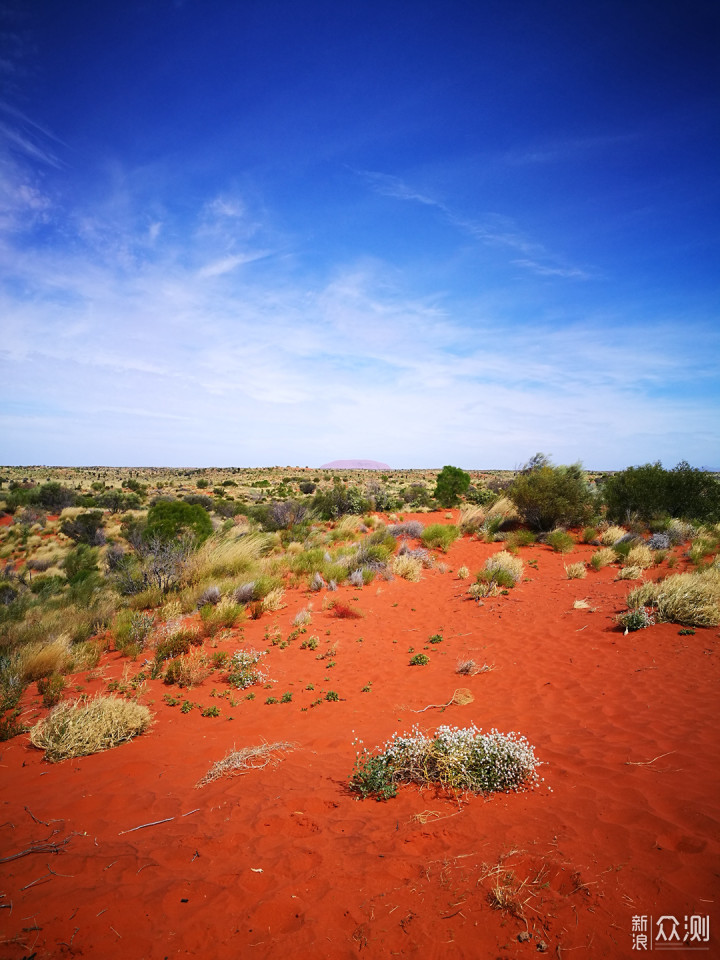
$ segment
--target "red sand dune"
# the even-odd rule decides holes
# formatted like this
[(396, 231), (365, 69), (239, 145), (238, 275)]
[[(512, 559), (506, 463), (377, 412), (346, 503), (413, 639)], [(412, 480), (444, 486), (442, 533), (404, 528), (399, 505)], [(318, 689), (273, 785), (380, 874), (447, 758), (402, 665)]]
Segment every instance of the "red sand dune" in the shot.
[[(186, 715), (161, 700), (169, 688), (151, 681), (143, 697), (157, 715), (150, 732), (112, 751), (52, 766), (22, 736), (2, 745), (0, 958), (162, 958), (167, 957), (358, 958), (534, 957), (544, 943), (551, 957), (629, 957), (634, 915), (711, 915), (710, 956), (717, 956), (720, 746), (718, 735), (718, 630), (698, 630), (694, 636), (680, 636), (676, 625), (661, 625), (625, 636), (613, 625), (630, 585), (615, 581), (612, 567), (567, 581), (562, 558), (543, 545), (522, 549), (526, 578), (508, 595), (476, 605), (454, 573), (464, 562), (474, 572), (499, 547), (465, 539), (454, 544), (445, 558), (452, 571), (426, 570), (421, 583), (376, 581), (359, 592), (344, 586), (335, 596), (364, 610), (362, 620), (339, 620), (321, 609), (321, 597), (288, 590), (286, 609), (244, 624), (244, 642), (270, 651), (265, 659), (274, 689), (255, 688), (255, 700), (212, 698), (228, 688), (217, 675), (184, 697), (221, 708), (220, 718), (203, 718), (197, 709)], [(407, 785), (388, 803), (359, 799), (346, 789), (359, 739), (372, 748), (415, 724), (429, 732), (442, 723), (522, 732), (536, 748), (545, 782), (532, 793), (456, 798)], [(230, 749), (264, 741), (293, 740), (297, 748), (274, 765), (195, 788), (210, 766)], [(313, 599), (318, 651), (300, 650), (300, 637), (283, 650), (264, 639), (265, 628), (277, 623), (287, 637), (296, 611)], [(109, 653), (98, 671), (77, 678), (77, 691), (94, 693), (122, 674), (127, 662)], [(525, 920), (488, 902), (495, 879), (510, 883), (514, 876)], [(493, 671), (468, 678), (454, 672), (459, 656), (494, 665)], [(458, 686), (472, 689), (474, 703), (414, 713), (429, 704), (447, 703)], [(427, 667), (409, 667), (410, 647), (419, 652), (438, 631), (444, 642), (429, 646)], [(27, 721), (42, 713), (31, 690), (24, 701)], [(265, 698), (292, 690), (292, 703), (265, 705)], [(335, 667), (315, 657), (336, 643)], [(341, 700), (309, 706), (329, 689)], [(573, 601), (586, 596), (594, 610), (573, 609)], [(571, 559), (588, 558), (594, 548), (578, 546)], [(237, 636), (220, 642), (220, 649), (237, 649)]]

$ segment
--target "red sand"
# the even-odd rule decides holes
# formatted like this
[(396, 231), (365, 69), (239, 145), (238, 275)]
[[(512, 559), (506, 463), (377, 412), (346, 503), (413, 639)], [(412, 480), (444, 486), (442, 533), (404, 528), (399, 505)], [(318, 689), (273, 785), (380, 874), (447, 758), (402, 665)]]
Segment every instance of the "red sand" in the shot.
[[(2, 785), (0, 891), (0, 958), (213, 958), (532, 957), (543, 941), (550, 957), (630, 957), (633, 915), (685, 915), (711, 915), (710, 956), (717, 956), (720, 742), (717, 733), (718, 630), (698, 630), (694, 636), (680, 636), (676, 625), (660, 625), (624, 637), (612, 622), (631, 584), (614, 581), (613, 567), (570, 582), (562, 564), (591, 556), (594, 548), (579, 546), (568, 558), (541, 546), (522, 549), (526, 578), (508, 595), (476, 605), (454, 573), (464, 562), (474, 573), (501, 546), (462, 539), (444, 557), (453, 572), (424, 571), (422, 583), (376, 581), (358, 592), (346, 586), (333, 596), (364, 611), (362, 620), (339, 620), (321, 609), (321, 595), (288, 590), (286, 609), (244, 624), (244, 644), (263, 648), (273, 690), (256, 687), (252, 702), (238, 691), (236, 708), (209, 693), (228, 689), (217, 674), (191, 692), (150, 682), (143, 697), (157, 715), (150, 732), (110, 752), (52, 765), (21, 736), (1, 746)], [(359, 799), (346, 788), (359, 739), (372, 748), (415, 723), (428, 732), (443, 723), (520, 731), (536, 748), (545, 782), (532, 793), (454, 799), (429, 788), (401, 787), (397, 798), (385, 803)], [(296, 749), (274, 765), (196, 788), (197, 781), (231, 749), (264, 741), (295, 740)], [(525, 920), (493, 908), (487, 898), (495, 877), (511, 873), (522, 887)], [(287, 638), (294, 614), (312, 599), (315, 612), (307, 633), (282, 650), (262, 637), (276, 623)], [(76, 678), (79, 691), (94, 693), (122, 674), (126, 661), (109, 653), (98, 672)], [(197, 708), (187, 715), (161, 701), (165, 692), (222, 710), (219, 718), (202, 718)], [(493, 671), (468, 678), (454, 672), (459, 656), (495, 665)], [(410, 712), (448, 701), (458, 687), (470, 687), (475, 699), (470, 705)], [(426, 649), (430, 664), (411, 668), (407, 661), (440, 631), (445, 640)], [(42, 713), (32, 689), (25, 699), (26, 723)], [(301, 640), (315, 633), (321, 641), (317, 651), (299, 649)], [(265, 705), (265, 698), (293, 691), (292, 703)], [(335, 642), (335, 667), (316, 657)], [(329, 689), (342, 699), (309, 707)], [(595, 611), (573, 609), (573, 600), (586, 597)], [(219, 649), (236, 650), (238, 641), (222, 640)]]

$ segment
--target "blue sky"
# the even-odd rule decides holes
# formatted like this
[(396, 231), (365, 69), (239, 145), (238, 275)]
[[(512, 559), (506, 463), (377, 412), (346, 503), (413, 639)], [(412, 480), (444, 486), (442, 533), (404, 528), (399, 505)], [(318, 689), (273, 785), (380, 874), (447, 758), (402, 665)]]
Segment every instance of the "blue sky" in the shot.
[(714, 0), (454, 2), (243, 0), (16, 2), (0, 3), (0, 460), (7, 464), (216, 465), (315, 465), (338, 458), (371, 458), (398, 467), (512, 468), (542, 450), (559, 462), (611, 469), (657, 460), (720, 468), (720, 274), (718, 252), (720, 176), (720, 8)]

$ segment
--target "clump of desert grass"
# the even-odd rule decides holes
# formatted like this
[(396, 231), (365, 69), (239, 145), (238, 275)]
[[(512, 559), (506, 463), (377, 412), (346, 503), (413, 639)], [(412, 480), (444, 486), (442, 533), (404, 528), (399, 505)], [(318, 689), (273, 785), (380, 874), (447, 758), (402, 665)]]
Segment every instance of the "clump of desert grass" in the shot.
[(637, 580), (643, 578), (643, 568), (638, 565), (626, 565), (621, 567), (617, 574), (616, 579), (619, 580)]
[(611, 525), (601, 532), (599, 539), (601, 544), (607, 547), (611, 547), (627, 534), (627, 530), (622, 527), (614, 525)]
[(264, 742), (258, 745), (246, 747), (237, 750), (233, 748), (222, 760), (216, 762), (205, 775), (195, 786), (201, 787), (222, 777), (238, 775), (245, 773), (251, 770), (261, 769), (272, 763), (274, 765), (280, 762), (281, 758), (276, 755), (280, 752), (285, 752), (295, 749), (295, 744), (284, 741), (272, 743)]
[(167, 665), (163, 679), (166, 684), (176, 684), (181, 687), (191, 688), (202, 684), (213, 671), (207, 657), (201, 649), (195, 647), (187, 653), (170, 660)]
[(461, 533), (466, 534), (475, 534), (481, 529), (485, 521), (486, 514), (482, 506), (471, 504), (464, 504), (460, 510), (458, 524)]
[(64, 759), (84, 756), (110, 749), (133, 738), (146, 730), (150, 724), (153, 715), (147, 707), (136, 702), (109, 695), (100, 696), (88, 701), (77, 700), (64, 702), (55, 707), (47, 717), (36, 724), (30, 731), (30, 741), (36, 747), (45, 751), (46, 759), (54, 763)]
[(390, 564), (390, 568), (392, 573), (397, 576), (412, 582), (418, 582), (421, 578), (423, 566), (421, 559), (407, 554), (394, 556)]
[(566, 575), (568, 579), (581, 579), (587, 577), (587, 569), (584, 562), (577, 562), (565, 566)]
[(69, 667), (71, 660), (71, 649), (70, 638), (66, 633), (47, 641), (34, 643), (21, 647), (17, 654), (17, 670), (24, 683), (36, 681), (54, 674), (62, 674)]
[(671, 575), (658, 582), (648, 582), (636, 588), (629, 593), (627, 600), (628, 607), (632, 610), (642, 607), (652, 608), (656, 622), (672, 622), (687, 626), (714, 627), (720, 625), (720, 567), (713, 566), (701, 571)]
[(617, 556), (613, 548), (609, 546), (598, 549), (592, 556), (590, 560), (590, 563), (594, 570), (598, 570), (612, 564), (617, 560)]
[(451, 544), (458, 538), (460, 532), (457, 526), (453, 525), (435, 524), (430, 524), (423, 532), (421, 538), (425, 547), (439, 549), (446, 553)]
[(457, 575), (458, 579), (467, 579), (470, 574), (469, 568), (464, 565), (457, 569)]
[(244, 534), (236, 527), (231, 533), (223, 536), (210, 538), (187, 561), (184, 576), (185, 582), (194, 583), (236, 577), (255, 568), (272, 543), (272, 538), (260, 533)]
[(484, 566), (486, 570), (492, 573), (501, 570), (507, 573), (512, 579), (515, 584), (521, 579), (524, 567), (523, 562), (519, 557), (512, 554), (505, 550), (495, 554), (487, 559)]
[(692, 523), (674, 518), (669, 521), (665, 530), (670, 539), (671, 545), (680, 545), (692, 539), (695, 535), (695, 528)]
[(312, 605), (310, 604), (298, 612), (293, 619), (292, 625), (296, 627), (308, 626), (312, 621)]
[(655, 562), (655, 557), (653, 552), (645, 543), (638, 544), (632, 547), (627, 556), (627, 562), (628, 566), (635, 566), (643, 569), (647, 569), (653, 566)]
[(516, 506), (513, 501), (506, 497), (502, 497), (486, 510), (486, 521), (501, 517), (503, 523), (507, 523), (518, 519), (519, 515)]

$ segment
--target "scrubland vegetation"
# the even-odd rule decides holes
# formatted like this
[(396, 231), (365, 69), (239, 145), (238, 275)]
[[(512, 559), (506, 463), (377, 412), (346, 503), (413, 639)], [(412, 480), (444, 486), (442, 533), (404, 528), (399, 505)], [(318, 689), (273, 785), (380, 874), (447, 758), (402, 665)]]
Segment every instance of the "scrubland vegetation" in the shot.
[[(470, 600), (508, 594), (527, 571), (520, 553), (532, 546), (569, 554), (579, 542), (597, 547), (588, 562), (564, 564), (567, 579), (584, 578), (612, 565), (618, 578), (643, 581), (630, 589), (620, 627), (633, 631), (665, 620), (699, 628), (720, 624), (720, 483), (715, 475), (680, 464), (670, 471), (655, 463), (609, 475), (585, 473), (579, 465), (556, 466), (539, 453), (517, 472), (460, 470), (333, 473), (305, 468), (176, 470), (87, 468), (1, 468), (0, 483), (0, 738), (8, 739), (25, 729), (18, 705), (24, 690), (33, 683), (52, 714), (32, 731), (32, 742), (56, 759), (110, 746), (146, 728), (150, 718), (126, 717), (117, 705), (74, 702), (65, 678), (96, 666), (108, 650), (143, 664), (134, 682), (118, 692), (132, 697), (145, 680), (163, 680), (168, 687), (192, 688), (214, 674), (236, 692), (264, 682), (263, 651), (241, 649), (230, 657), (213, 654), (209, 642), (227, 630), (241, 634), (243, 622), (283, 609), (289, 591), (304, 590), (309, 600), (294, 622), (296, 632), (312, 628), (314, 600), (340, 618), (362, 618), (362, 609), (336, 599), (338, 588), (362, 589), (397, 576), (416, 584), (432, 569), (440, 570), (459, 536), (499, 545), (481, 570), (456, 572)], [(660, 563), (681, 559), (690, 569), (658, 581), (646, 579)], [(447, 520), (427, 524), (406, 515), (456, 507)], [(73, 731), (79, 726), (94, 730), (87, 742)]]

